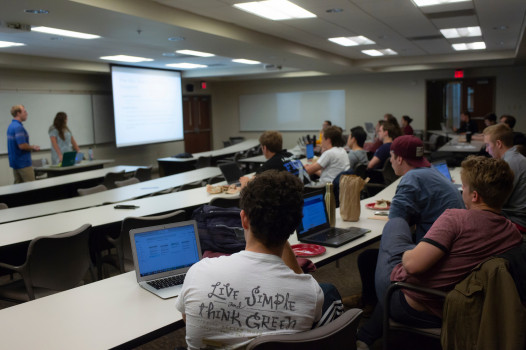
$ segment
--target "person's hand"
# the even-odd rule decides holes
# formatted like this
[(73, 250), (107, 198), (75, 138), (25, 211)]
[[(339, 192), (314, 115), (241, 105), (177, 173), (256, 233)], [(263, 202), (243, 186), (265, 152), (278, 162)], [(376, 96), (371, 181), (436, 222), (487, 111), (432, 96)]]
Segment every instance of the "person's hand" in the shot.
[(32, 147), (33, 151), (40, 151), (40, 147), (37, 145), (33, 145)]
[(239, 178), (239, 182), (241, 183), (241, 188), (244, 188), (251, 179), (252, 178), (246, 177), (248, 176), (244, 176)]
[(61, 163), (63, 159), (63, 155), (61, 153), (59, 156), (59, 162)]

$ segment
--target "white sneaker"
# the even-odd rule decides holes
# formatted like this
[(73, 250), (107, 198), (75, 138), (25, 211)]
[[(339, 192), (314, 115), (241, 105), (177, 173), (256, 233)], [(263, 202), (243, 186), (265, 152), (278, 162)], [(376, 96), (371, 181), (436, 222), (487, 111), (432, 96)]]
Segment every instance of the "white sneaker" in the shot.
[(364, 342), (359, 340), (356, 341), (356, 346), (357, 350), (369, 350), (369, 346)]

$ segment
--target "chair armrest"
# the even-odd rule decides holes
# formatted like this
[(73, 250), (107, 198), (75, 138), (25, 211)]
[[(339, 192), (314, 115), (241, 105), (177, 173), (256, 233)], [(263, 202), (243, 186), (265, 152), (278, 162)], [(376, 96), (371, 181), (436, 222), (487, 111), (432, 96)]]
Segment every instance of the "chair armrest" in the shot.
[(21, 266), (16, 266), (5, 263), (0, 262), (0, 268), (3, 268), (14, 271), (15, 272), (19, 272), (23, 269), (23, 265)]

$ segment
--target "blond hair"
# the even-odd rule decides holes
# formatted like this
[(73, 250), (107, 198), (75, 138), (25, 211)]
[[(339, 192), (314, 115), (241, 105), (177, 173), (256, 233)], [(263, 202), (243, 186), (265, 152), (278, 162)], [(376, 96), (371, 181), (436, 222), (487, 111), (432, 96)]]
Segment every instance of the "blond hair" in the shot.
[(498, 140), (500, 140), (504, 146), (509, 148), (513, 146), (513, 131), (508, 125), (500, 123), (486, 127), (483, 131), (483, 134), (490, 137), (490, 141), (494, 143)]

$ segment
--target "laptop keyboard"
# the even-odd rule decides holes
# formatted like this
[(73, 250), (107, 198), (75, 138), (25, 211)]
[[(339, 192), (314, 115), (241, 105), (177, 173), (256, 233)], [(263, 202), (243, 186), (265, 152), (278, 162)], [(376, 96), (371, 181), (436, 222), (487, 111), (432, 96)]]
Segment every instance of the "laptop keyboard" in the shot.
[(350, 239), (358, 237), (363, 234), (360, 231), (356, 232), (353, 228), (347, 229), (331, 228), (331, 229), (319, 233), (319, 234), (311, 236), (308, 238), (315, 240), (328, 241), (336, 238), (340, 241), (344, 241)]
[(147, 282), (147, 283), (153, 287), (158, 290), (182, 284), (184, 281), (186, 274), (182, 274), (180, 275), (168, 277), (161, 279), (156, 280)]

